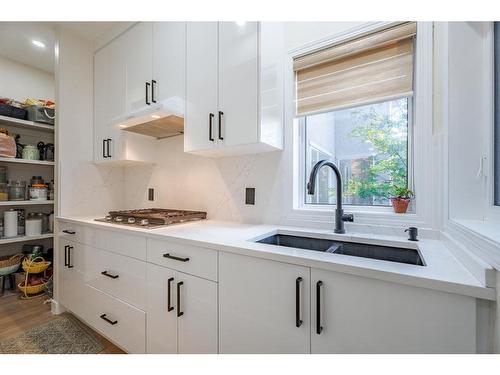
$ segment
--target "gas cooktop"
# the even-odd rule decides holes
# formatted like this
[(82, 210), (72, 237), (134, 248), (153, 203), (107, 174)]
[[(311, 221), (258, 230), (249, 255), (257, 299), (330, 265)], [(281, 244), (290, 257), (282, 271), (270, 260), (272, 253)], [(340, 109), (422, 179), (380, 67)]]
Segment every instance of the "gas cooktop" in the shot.
[(110, 211), (108, 215), (104, 218), (95, 219), (96, 221), (117, 224), (147, 228), (155, 228), (190, 221), (206, 219), (207, 212), (166, 209), (152, 208), (150, 209), (141, 209), (117, 211)]

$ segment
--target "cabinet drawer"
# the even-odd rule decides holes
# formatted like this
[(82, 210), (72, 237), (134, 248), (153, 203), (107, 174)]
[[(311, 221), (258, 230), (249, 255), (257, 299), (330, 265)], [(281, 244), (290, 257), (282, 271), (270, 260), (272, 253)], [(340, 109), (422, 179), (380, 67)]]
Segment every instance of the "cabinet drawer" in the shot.
[(85, 288), (85, 294), (87, 307), (83, 317), (88, 324), (125, 350), (130, 353), (145, 353), (145, 312), (112, 297), (88, 285)]
[(147, 252), (147, 260), (152, 263), (204, 278), (215, 281), (217, 281), (217, 251), (204, 248), (186, 245), (163, 241), (148, 239)]
[(146, 262), (124, 256), (95, 248), (89, 248), (89, 253), (86, 258), (87, 263), (85, 275), (86, 283), (96, 288), (135, 306), (141, 309), (145, 309), (146, 275)]
[(95, 233), (95, 247), (141, 260), (146, 260), (146, 238), (139, 235), (132, 235), (110, 230), (97, 230)]
[(86, 245), (93, 246), (94, 242), (94, 231), (92, 228), (81, 225), (75, 224), (69, 222), (59, 221), (59, 237), (63, 238)]

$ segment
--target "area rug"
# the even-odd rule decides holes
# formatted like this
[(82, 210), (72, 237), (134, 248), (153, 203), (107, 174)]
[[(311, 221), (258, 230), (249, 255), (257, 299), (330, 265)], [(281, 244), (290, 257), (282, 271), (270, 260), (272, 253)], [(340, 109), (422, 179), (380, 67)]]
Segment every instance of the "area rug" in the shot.
[(104, 347), (93, 334), (89, 328), (72, 316), (67, 313), (55, 319), (42, 325), (32, 328), (25, 332), (15, 337), (0, 341), (0, 353), (5, 354), (96, 354), (102, 351)]

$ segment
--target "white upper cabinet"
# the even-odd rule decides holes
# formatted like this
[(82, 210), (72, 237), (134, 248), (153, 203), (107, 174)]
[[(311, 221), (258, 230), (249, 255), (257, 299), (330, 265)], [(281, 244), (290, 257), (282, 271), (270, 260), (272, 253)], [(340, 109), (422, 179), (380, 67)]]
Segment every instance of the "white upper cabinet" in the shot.
[(242, 23), (228, 22), (187, 23), (187, 42), (186, 75), (187, 79), (185, 133), (185, 151), (213, 157), (278, 150), (282, 148), (283, 104), (283, 35), (282, 24), (249, 22)]
[(147, 22), (142, 22), (137, 24), (127, 31), (124, 35), (126, 42), (124, 46), (128, 52), (126, 55), (126, 78), (127, 112), (132, 113), (146, 108), (152, 104), (152, 97), (151, 93), (152, 87), (152, 53), (153, 49), (152, 42), (152, 24)]
[(217, 99), (217, 85), (218, 73), (217, 69), (218, 49), (218, 22), (194, 22), (187, 25), (186, 76), (186, 104), (184, 150), (188, 152), (193, 152), (213, 149), (216, 145), (217, 131), (216, 127)]
[[(153, 45), (152, 58), (152, 100), (159, 102), (168, 101), (172, 102), (172, 109), (184, 103), (185, 93), (185, 72), (186, 42), (186, 22), (154, 22), (152, 25)], [(179, 108), (179, 112), (183, 112), (184, 108)]]
[(182, 116), (184, 112), (185, 62), (185, 38), (186, 24), (182, 22), (160, 22), (154, 23), (142, 22), (136, 24), (94, 54), (94, 136), (95, 140), (94, 159), (96, 163), (112, 163), (120, 165), (143, 163), (154, 163), (156, 158), (156, 139), (123, 130), (123, 123), (134, 117), (143, 116), (148, 117), (151, 111), (158, 110), (161, 102), (162, 108), (178, 116)]

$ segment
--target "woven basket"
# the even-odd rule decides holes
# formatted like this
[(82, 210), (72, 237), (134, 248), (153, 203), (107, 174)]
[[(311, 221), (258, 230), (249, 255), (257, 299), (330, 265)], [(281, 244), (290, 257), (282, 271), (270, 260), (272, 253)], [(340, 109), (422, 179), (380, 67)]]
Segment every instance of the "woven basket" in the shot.
[(22, 282), (18, 284), (18, 289), (26, 295), (28, 295), (37, 294), (45, 290), (47, 283), (40, 284), (38, 285), (28, 286), (24, 286), (24, 282)]
[(23, 254), (15, 254), (17, 255), (10, 256), (6, 256), (0, 257), (0, 276), (8, 275), (9, 274), (16, 271), (20, 264), (23, 257)]
[[(44, 271), (48, 268), (51, 263), (48, 261), (43, 260), (43, 258), (39, 257), (33, 260), (29, 260), (26, 258), (23, 260), (22, 265), (24, 271), (31, 274), (40, 273)], [(42, 261), (37, 262), (38, 259), (42, 259)]]
[(8, 256), (4, 256), (0, 257), (0, 268), (9, 267), (20, 263), (24, 255), (22, 254), (14, 254), (16, 255)]

